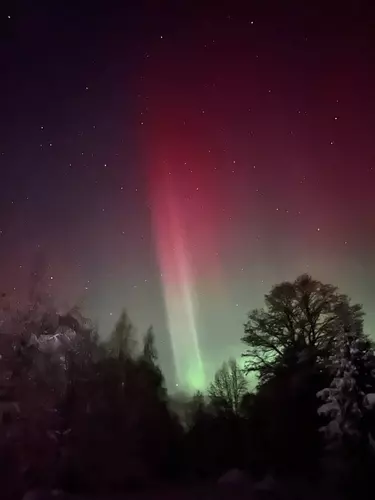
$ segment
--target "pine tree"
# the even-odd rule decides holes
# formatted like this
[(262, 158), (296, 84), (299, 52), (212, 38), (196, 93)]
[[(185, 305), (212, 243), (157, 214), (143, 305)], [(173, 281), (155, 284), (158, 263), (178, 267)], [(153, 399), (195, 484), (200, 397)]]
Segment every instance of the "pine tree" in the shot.
[(150, 363), (154, 364), (157, 362), (158, 358), (158, 353), (155, 344), (155, 337), (154, 333), (153, 328), (151, 325), (144, 336), (143, 345), (143, 358)]
[(125, 309), (121, 314), (106, 344), (107, 350), (112, 357), (119, 359), (128, 359), (133, 357), (136, 350), (136, 340), (135, 329)]

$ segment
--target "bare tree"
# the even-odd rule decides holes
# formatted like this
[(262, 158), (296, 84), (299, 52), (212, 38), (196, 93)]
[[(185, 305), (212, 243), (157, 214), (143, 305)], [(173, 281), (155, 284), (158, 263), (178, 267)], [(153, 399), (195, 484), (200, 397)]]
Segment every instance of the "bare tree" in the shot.
[(247, 382), (244, 374), (235, 359), (231, 359), (224, 363), (214, 376), (214, 380), (210, 385), (208, 392), (211, 401), (215, 406), (232, 411), (236, 414), (238, 414), (240, 410), (240, 405), (243, 397), (247, 391)]
[(284, 282), (273, 287), (265, 297), (266, 308), (256, 309), (249, 313), (247, 322), (244, 326), (245, 335), (242, 339), (248, 348), (243, 355), (248, 358), (245, 368), (248, 372), (252, 371), (259, 373), (261, 381), (265, 381), (272, 377), (280, 366), (287, 366), (302, 359), (316, 359), (320, 356), (328, 355), (336, 333), (342, 329), (361, 332), (363, 328), (363, 316), (362, 307), (357, 304), (352, 305), (346, 295), (339, 294), (336, 287), (313, 280), (309, 275), (301, 275), (293, 282)]

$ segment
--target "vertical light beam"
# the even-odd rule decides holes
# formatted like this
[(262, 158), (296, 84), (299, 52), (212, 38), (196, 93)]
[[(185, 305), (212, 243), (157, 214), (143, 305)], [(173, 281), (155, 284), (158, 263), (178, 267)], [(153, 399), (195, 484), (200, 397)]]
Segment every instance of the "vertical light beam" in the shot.
[(170, 176), (166, 177), (164, 172), (153, 187), (154, 206), (152, 211), (159, 264), (161, 271), (164, 298), (177, 378), (179, 387), (188, 390), (204, 389), (205, 385), (205, 377), (201, 354), (197, 329), (196, 309), (197, 305), (194, 294), (194, 276), (191, 259), (189, 258), (188, 245), (184, 229), (184, 220), (181, 213), (176, 193)]

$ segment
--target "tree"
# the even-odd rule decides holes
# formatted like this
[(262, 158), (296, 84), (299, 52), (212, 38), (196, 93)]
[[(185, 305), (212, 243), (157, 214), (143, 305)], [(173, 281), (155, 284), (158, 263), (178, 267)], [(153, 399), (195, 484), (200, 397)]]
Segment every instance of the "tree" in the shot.
[(150, 326), (146, 333), (144, 337), (143, 344), (143, 359), (149, 362), (150, 363), (155, 364), (158, 358), (158, 355), (155, 344), (155, 337), (152, 326)]
[(15, 462), (15, 471), (19, 477), (13, 481), (24, 487), (54, 486), (60, 467), (60, 458), (64, 443), (71, 421), (67, 412), (62, 411), (71, 395), (84, 366), (91, 363), (91, 353), (96, 345), (94, 332), (76, 308), (65, 315), (60, 315), (49, 300), (44, 300), (45, 295), (39, 290), (38, 294), (31, 295), (30, 302), (20, 309), (9, 307), (0, 334), (0, 348), (2, 356), (0, 362), (0, 400), (2, 395), (11, 401), (18, 411), (18, 415), (9, 413), (10, 406), (6, 407), (7, 419), (6, 444), (11, 447)]
[(357, 495), (359, 492), (358, 487), (365, 487), (372, 483), (372, 471), (374, 464), (372, 455), (374, 442), (371, 435), (373, 424), (373, 414), (372, 409), (375, 398), (375, 353), (373, 344), (365, 334), (356, 332), (341, 330), (335, 340), (334, 349), (329, 361), (329, 369), (332, 377), (330, 385), (317, 393), (318, 398), (324, 402), (318, 409), (318, 414), (327, 421), (321, 428), (324, 435), (326, 445), (324, 459), (328, 474), (335, 488), (343, 487), (344, 491), (351, 491), (354, 482)]
[(314, 280), (308, 275), (301, 275), (293, 282), (284, 282), (273, 287), (265, 297), (266, 308), (256, 309), (249, 313), (248, 320), (244, 326), (244, 335), (242, 339), (248, 348), (243, 355), (248, 359), (245, 365), (246, 372), (258, 372), (261, 384), (274, 376), (281, 369), (297, 365), (304, 362), (315, 362), (329, 355), (336, 333), (342, 329), (350, 328), (355, 332), (361, 332), (363, 328), (363, 316), (362, 307), (357, 304), (352, 305), (346, 295), (339, 294), (336, 287)]
[(206, 404), (204, 395), (201, 391), (197, 390), (194, 394), (192, 398), (191, 397), (190, 407), (192, 414), (196, 415), (197, 413), (201, 413), (205, 411), (206, 407)]
[(329, 421), (322, 428), (327, 440), (328, 447), (351, 448), (363, 440), (368, 441), (368, 430), (364, 425), (364, 417), (369, 408), (369, 393), (371, 397), (375, 389), (375, 353), (371, 340), (364, 334), (342, 331), (335, 340), (334, 351), (330, 358), (330, 371), (333, 377), (330, 386), (318, 392), (317, 397), (325, 402), (318, 408), (318, 413), (327, 417)]
[(158, 364), (158, 355), (155, 343), (155, 337), (153, 329), (151, 325), (145, 334), (143, 341), (143, 347), (141, 355), (138, 360), (138, 366), (143, 374), (148, 379), (148, 383), (151, 383), (153, 388), (157, 392), (160, 399), (166, 400), (167, 392), (165, 386), (165, 382), (163, 374)]
[(208, 412), (207, 405), (204, 394), (198, 390), (190, 397), (185, 401), (185, 405), (183, 419), (187, 429), (192, 428), (200, 420), (205, 417)]
[(259, 382), (251, 421), (253, 446), (261, 456), (263, 464), (285, 474), (289, 474), (293, 471), (301, 475), (307, 474), (311, 477), (318, 473), (322, 439), (319, 429), (321, 423), (317, 414), (318, 404), (316, 393), (329, 384), (329, 375), (326, 366), (338, 332), (351, 330), (359, 333), (363, 332), (363, 314), (361, 306), (351, 304), (347, 296), (340, 294), (334, 286), (321, 283), (306, 275), (301, 275), (293, 282), (285, 282), (273, 287), (265, 297), (266, 308), (250, 312), (245, 328), (243, 340), (248, 347), (244, 355), (248, 359), (245, 368), (249, 371), (258, 372)]
[(247, 391), (247, 382), (243, 372), (237, 363), (235, 359), (231, 359), (227, 362), (224, 362), (220, 369), (215, 373), (214, 380), (210, 385), (208, 392), (212, 403), (218, 408), (233, 412), (234, 414), (238, 415), (240, 410), (240, 405), (243, 397)]
[(135, 331), (134, 327), (132, 324), (126, 311), (124, 310), (121, 314), (109, 339), (106, 345), (108, 351), (112, 357), (119, 358), (131, 358), (134, 354), (136, 346)]
[(106, 347), (110, 355), (104, 356), (92, 364), (91, 373), (73, 365), (70, 398), (65, 411), (70, 410), (71, 432), (68, 436), (68, 454), (65, 461), (66, 467), (66, 482), (74, 487), (84, 489), (105, 490), (122, 488), (132, 484), (142, 484), (156, 476), (175, 472), (179, 465), (177, 450), (182, 431), (177, 418), (168, 409), (166, 392), (163, 375), (158, 365), (153, 331), (150, 329), (145, 336), (143, 348), (138, 356), (132, 348), (134, 329), (126, 315), (122, 315)]
[[(187, 431), (185, 437), (186, 449), (193, 472), (201, 477), (216, 476), (221, 475), (231, 469), (236, 468), (243, 469), (248, 463), (248, 421), (240, 413), (240, 395), (241, 391), (234, 390), (238, 396), (233, 397), (233, 391), (230, 384), (234, 380), (229, 380), (229, 385), (222, 393), (219, 386), (218, 392), (214, 391), (208, 394), (208, 401), (201, 392), (197, 392), (192, 398), (186, 412)], [(223, 372), (230, 377), (232, 372), (231, 365), (235, 376), (242, 380), (243, 375), (235, 361), (231, 360), (223, 365), (217, 373)]]

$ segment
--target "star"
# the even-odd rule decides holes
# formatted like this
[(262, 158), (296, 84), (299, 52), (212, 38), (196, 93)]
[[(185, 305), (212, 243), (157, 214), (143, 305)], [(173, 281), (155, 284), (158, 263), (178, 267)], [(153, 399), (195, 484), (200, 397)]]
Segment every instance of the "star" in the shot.
[[(339, 26), (323, 23), (312, 38), (305, 21), (309, 8), (302, 2), (298, 12), (283, 4), (288, 29), (279, 29), (280, 20), (263, 9), (247, 7), (241, 18), (228, 10), (194, 9), (194, 16), (186, 16), (182, 5), (166, 6), (146, 37), (142, 16), (132, 15), (125, 33), (120, 24), (123, 10), (99, 8), (100, 30), (92, 19), (79, 12), (73, 25), (69, 16), (59, 16), (58, 2), (52, 2), (34, 37), (20, 28), (19, 15), (3, 12), (10, 52), (6, 62), (7, 79), (0, 79), (2, 93), (8, 100), (1, 117), (7, 129), (1, 138), (0, 227), (0, 274), (3, 284), (18, 300), (27, 288), (34, 256), (46, 254), (46, 289), (55, 300), (71, 304), (82, 296), (101, 326), (100, 336), (106, 337), (122, 300), (140, 331), (153, 321), (161, 327), (157, 342), (165, 342), (168, 351), (173, 342), (194, 365), (194, 348), (180, 348), (190, 332), (167, 322), (176, 316), (185, 324), (186, 308), (195, 323), (208, 385), (211, 379), (210, 366), (219, 366), (234, 341), (225, 330), (235, 332), (239, 356), (242, 348), (239, 314), (261, 303), (263, 294), (285, 277), (292, 279), (308, 267), (322, 280), (333, 284), (348, 283), (343, 290), (371, 308), (375, 298), (375, 276), (370, 259), (375, 250), (373, 179), (375, 159), (370, 130), (374, 114), (372, 96), (375, 81), (361, 53), (371, 42), (364, 13), (359, 13), (354, 26), (344, 4), (339, 18), (354, 31), (349, 43), (336, 43), (344, 34)], [(73, 33), (74, 46), (90, 47), (86, 55), (71, 53), (72, 45), (49, 33), (51, 26), (55, 33)], [(21, 81), (16, 57), (19, 47), (27, 47), (30, 63)], [(322, 81), (327, 61), (331, 75), (344, 75), (350, 86), (336, 77), (328, 86), (311, 86), (311, 82)], [(209, 328), (213, 304), (219, 304), (225, 322), (217, 321), (218, 336)], [(51, 55), (47, 81), (40, 67), (46, 39)], [(163, 371), (184, 363), (171, 356), (163, 358)], [(196, 294), (203, 301), (191, 309), (188, 301)], [(119, 50), (108, 50), (108, 40), (114, 40)], [(324, 64), (316, 65), (316, 54), (323, 54)], [(175, 388), (175, 379), (166, 380), (172, 392)], [(353, 287), (362, 279), (367, 286)], [(215, 341), (215, 350), (206, 347)]]

